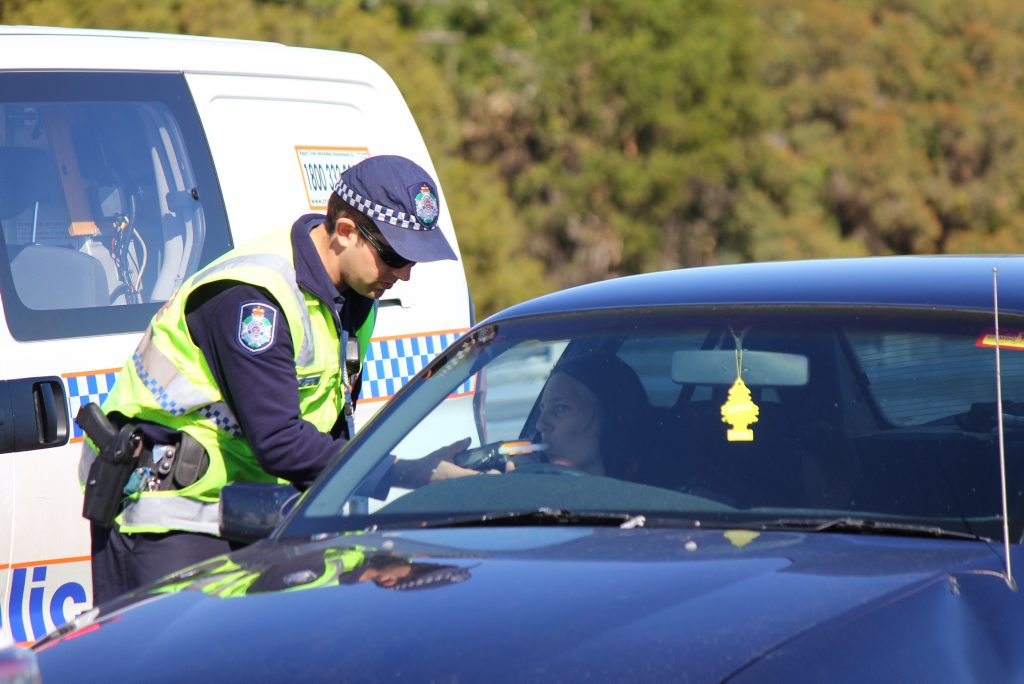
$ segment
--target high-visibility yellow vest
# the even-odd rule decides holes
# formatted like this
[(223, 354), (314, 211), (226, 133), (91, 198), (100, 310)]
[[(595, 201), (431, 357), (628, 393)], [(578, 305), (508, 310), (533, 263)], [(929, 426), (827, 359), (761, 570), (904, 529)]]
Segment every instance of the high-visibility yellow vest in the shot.
[[(187, 280), (155, 316), (129, 363), (121, 370), (112, 389), (102, 406), (105, 413), (118, 412), (127, 417), (153, 422), (192, 435), (209, 453), (209, 466), (201, 479), (181, 490), (139, 492), (128, 498), (118, 520), (122, 533), (157, 532), (179, 530), (219, 534), (219, 492), (224, 485), (239, 481), (278, 481), (261, 468), (214, 379), (201, 351), (192, 341), (186, 323), (185, 308), (189, 295), (199, 287), (221, 280), (241, 281), (266, 289), (280, 305), (288, 325), (295, 354), (301, 417), (326, 434), (334, 426), (348, 399), (347, 377), (341, 363), (341, 341), (332, 310), (315, 296), (301, 290), (297, 285), (290, 231), (274, 232), (229, 252)], [(360, 366), (367, 350), (375, 319), (375, 307), (357, 332)]]
[(368, 554), (363, 547), (356, 546), (348, 548), (325, 548), (321, 558), (316, 558), (315, 552), (310, 552), (303, 557), (310, 563), (308, 567), (302, 569), (294, 568), (288, 577), (292, 584), (273, 579), (268, 587), (253, 587), (268, 569), (252, 570), (231, 560), (228, 556), (220, 556), (201, 563), (203, 570), (196, 575), (183, 579), (169, 579), (150, 589), (151, 595), (175, 593), (196, 587), (204, 593), (221, 598), (238, 598), (249, 594), (273, 591), (296, 591), (337, 585), (342, 576), (364, 565)]

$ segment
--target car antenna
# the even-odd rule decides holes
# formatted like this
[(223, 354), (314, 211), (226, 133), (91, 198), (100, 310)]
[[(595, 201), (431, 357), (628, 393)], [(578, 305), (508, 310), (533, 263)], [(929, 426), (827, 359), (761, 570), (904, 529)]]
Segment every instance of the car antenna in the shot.
[(1000, 462), (1001, 495), (1005, 569), (1005, 580), (1010, 588), (1016, 592), (1017, 586), (1012, 573), (1010, 550), (1008, 514), (1007, 485), (1003, 412), (1002, 403), (1000, 352), (999, 312), (998, 297), (998, 269), (993, 266), (993, 297), (996, 380), (996, 405), (997, 427)]

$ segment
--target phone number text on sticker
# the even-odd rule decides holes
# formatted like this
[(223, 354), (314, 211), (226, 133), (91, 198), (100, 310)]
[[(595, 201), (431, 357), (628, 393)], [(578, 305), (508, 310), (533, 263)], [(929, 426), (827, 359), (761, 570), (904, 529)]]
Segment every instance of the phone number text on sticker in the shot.
[(302, 175), (310, 210), (325, 210), (331, 193), (341, 174), (355, 164), (370, 156), (367, 148), (318, 147), (309, 146), (295, 146), (296, 153)]

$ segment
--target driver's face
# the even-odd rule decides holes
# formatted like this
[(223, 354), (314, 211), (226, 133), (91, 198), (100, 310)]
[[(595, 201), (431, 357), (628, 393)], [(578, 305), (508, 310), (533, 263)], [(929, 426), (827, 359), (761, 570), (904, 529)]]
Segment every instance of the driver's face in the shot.
[(600, 431), (599, 408), (594, 396), (582, 383), (563, 373), (554, 373), (545, 386), (541, 399), (541, 412), (536, 425), (548, 447), (547, 453), (552, 462), (579, 468), (599, 462), (599, 437)]

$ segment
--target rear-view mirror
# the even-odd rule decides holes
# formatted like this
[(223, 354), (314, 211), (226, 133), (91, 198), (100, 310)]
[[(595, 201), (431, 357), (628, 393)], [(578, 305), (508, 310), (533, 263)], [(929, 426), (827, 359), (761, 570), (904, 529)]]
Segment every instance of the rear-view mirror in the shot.
[[(737, 355), (735, 350), (688, 350), (675, 352), (672, 357), (671, 375), (674, 382), (682, 384), (729, 385), (737, 379)], [(742, 379), (749, 386), (801, 386), (807, 384), (809, 373), (807, 356), (776, 352), (742, 350)]]

